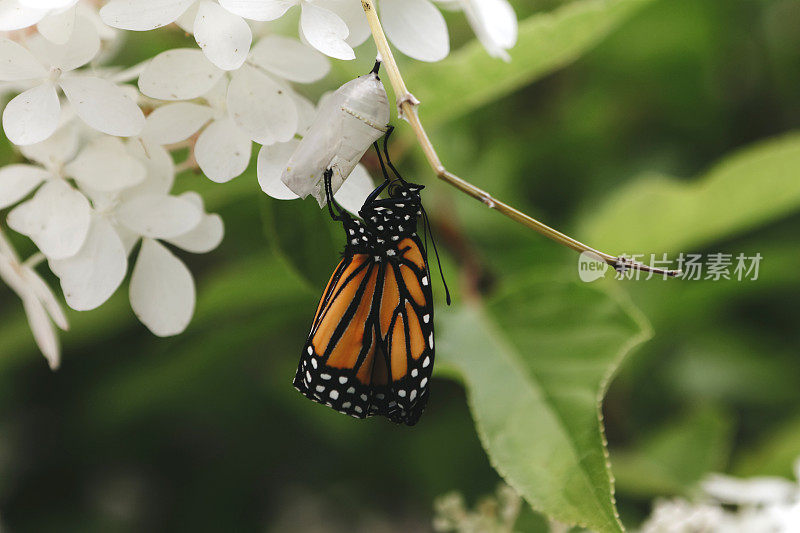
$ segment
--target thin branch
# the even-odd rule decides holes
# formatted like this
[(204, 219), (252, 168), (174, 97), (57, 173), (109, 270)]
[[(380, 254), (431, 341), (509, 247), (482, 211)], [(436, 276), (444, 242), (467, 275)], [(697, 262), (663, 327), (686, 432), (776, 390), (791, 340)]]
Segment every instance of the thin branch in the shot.
[(680, 275), (680, 270), (666, 270), (652, 267), (623, 257), (619, 257), (604, 253), (558, 231), (501, 201), (494, 198), (487, 192), (475, 186), (447, 170), (442, 163), (419, 118), (417, 109), (420, 103), (408, 90), (395, 60), (375, 9), (374, 0), (360, 0), (375, 43), (388, 77), (396, 95), (399, 116), (410, 124), (428, 161), (438, 178), (515, 221), (561, 244), (579, 252), (591, 252), (616, 269), (621, 270), (633, 269), (671, 276)]

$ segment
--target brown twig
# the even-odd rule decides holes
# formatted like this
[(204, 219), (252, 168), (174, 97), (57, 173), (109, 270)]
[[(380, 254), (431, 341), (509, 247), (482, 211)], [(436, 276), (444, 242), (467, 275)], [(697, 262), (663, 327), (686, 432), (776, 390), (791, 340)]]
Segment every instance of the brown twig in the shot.
[(381, 60), (396, 95), (399, 116), (410, 124), (428, 161), (438, 178), (511, 219), (561, 244), (579, 252), (590, 252), (616, 269), (621, 270), (633, 269), (671, 276), (680, 275), (680, 270), (666, 270), (648, 266), (642, 263), (602, 252), (554, 229), (511, 206), (493, 197), (487, 192), (475, 186), (449, 171), (444, 167), (419, 118), (418, 111), (419, 102), (407, 88), (395, 60), (375, 9), (374, 0), (362, 0), (362, 6)]

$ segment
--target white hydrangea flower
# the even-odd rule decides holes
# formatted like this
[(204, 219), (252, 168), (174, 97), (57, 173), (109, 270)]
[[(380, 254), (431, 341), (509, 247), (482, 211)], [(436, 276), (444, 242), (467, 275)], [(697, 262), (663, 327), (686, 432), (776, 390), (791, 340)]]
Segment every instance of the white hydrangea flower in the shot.
[(47, 360), (51, 369), (57, 369), (60, 363), (60, 346), (54, 325), (63, 330), (68, 330), (68, 322), (60, 305), (49, 287), (34, 270), (30, 261), (21, 262), (5, 236), (0, 231), (0, 278), (21, 298), (35, 342)]
[(101, 9), (100, 14), (104, 22), (110, 26), (121, 29), (139, 31), (151, 30), (177, 21), (185, 31), (194, 34), (196, 41), (208, 59), (219, 68), (225, 70), (235, 70), (243, 64), (248, 54), (252, 40), (252, 32), (246, 21), (241, 17), (225, 9), (215, 1), (207, 0), (113, 0)]
[(441, 5), (450, 9), (463, 10), (476, 36), (490, 55), (501, 58), (506, 61), (510, 61), (510, 57), (507, 51), (515, 45), (518, 37), (518, 24), (516, 14), (507, 0), (438, 0)]
[(220, 0), (220, 4), (229, 11), (250, 20), (259, 21), (270, 21), (281, 17), (292, 7), (296, 5), (301, 8), (300, 23), (300, 33), (305, 40), (316, 49), (329, 56), (337, 59), (350, 60), (355, 58), (355, 54), (352, 48), (346, 41), (350, 31), (344, 20), (327, 6), (325, 0)]
[(67, 42), (72, 34), (75, 22), (77, 0), (1, 0), (0, 5), (0, 31), (10, 31), (23, 29), (35, 25), (40, 34), (55, 44), (63, 44)]
[(294, 39), (277, 36), (266, 36), (254, 46), (246, 64), (229, 75), (212, 65), (198, 50), (180, 49), (167, 51), (154, 58), (139, 78), (139, 86), (143, 93), (151, 97), (166, 100), (184, 100), (202, 97), (207, 104), (171, 104), (154, 112), (147, 120), (143, 135), (163, 144), (174, 143), (192, 136), (206, 124), (194, 147), (194, 156), (204, 174), (215, 182), (226, 182), (241, 174), (249, 165), (252, 141), (267, 145), (289, 141), (308, 120), (310, 103), (295, 92), (289, 82), (307, 83), (319, 80), (327, 74), (330, 65), (325, 57)]
[(174, 178), (174, 165), (168, 152), (160, 146), (139, 139), (130, 144), (129, 150), (147, 169), (147, 178), (138, 185), (111, 192), (86, 190), (93, 203), (90, 228), (81, 250), (69, 258), (49, 261), (50, 267), (59, 278), (68, 304), (76, 310), (90, 310), (102, 304), (117, 290), (126, 275), (128, 256), (140, 240), (141, 245), (133, 271), (129, 293), (131, 305), (137, 317), (157, 336), (177, 335), (188, 326), (194, 311), (195, 297), (194, 281), (188, 269), (161, 241), (165, 242), (192, 253), (205, 253), (218, 247), (225, 231), (219, 215), (205, 213), (201, 196), (190, 192), (177, 196), (169, 194)]
[(9, 206), (16, 203), (36, 189), (35, 195), (30, 199), (16, 206), (7, 216), (7, 223), (10, 228), (30, 238), (47, 258), (65, 258), (75, 254), (82, 246), (88, 232), (90, 216), (90, 205), (88, 200), (66, 180), (65, 169), (75, 156), (78, 148), (78, 137), (72, 128), (63, 128), (46, 141), (25, 148), (22, 154), (39, 165), (18, 164), (5, 167), (0, 172), (0, 205)]
[(9, 140), (18, 145), (28, 145), (38, 143), (50, 137), (58, 126), (61, 118), (61, 105), (57, 90), (59, 86), (76, 114), (87, 124), (98, 131), (117, 136), (127, 136), (136, 135), (144, 125), (144, 115), (135, 102), (128, 98), (122, 89), (110, 81), (94, 76), (87, 76), (73, 71), (91, 61), (97, 54), (100, 48), (100, 40), (94, 25), (83, 17), (77, 17), (76, 29), (64, 45), (56, 45), (38, 36), (34, 36), (26, 42), (27, 47), (5, 38), (0, 39), (0, 81), (17, 82), (32, 86), (11, 100), (6, 106), (3, 113), (3, 127)]
[[(339, 189), (368, 148), (381, 136), (385, 134), (390, 115), (390, 110), (386, 93), (375, 71), (344, 84), (321, 102), (315, 119), (310, 129), (294, 149), (289, 158), (283, 165), (280, 181), (293, 193), (302, 197), (313, 194), (321, 206), (325, 205), (326, 199), (323, 183), (323, 175), (328, 168), (334, 170), (331, 183), (334, 194)], [(283, 148), (265, 151), (259, 157), (259, 178), (262, 184), (273, 182), (267, 173), (289, 149)]]
[[(301, 7), (300, 34), (308, 43), (330, 57), (347, 60), (356, 58), (352, 47), (362, 44), (370, 34), (364, 15), (359, 2), (344, 0), (220, 0), (221, 5), (230, 11), (250, 20), (263, 21), (276, 20), (296, 4)], [(387, 36), (399, 50), (410, 57), (424, 61), (439, 61), (449, 54), (449, 37), (445, 20), (437, 8), (428, 0), (380, 0), (380, 16)]]
[(12, 229), (31, 238), (48, 259), (65, 259), (78, 253), (89, 233), (91, 213), (90, 203), (83, 193), (72, 186), (67, 179), (74, 179), (80, 189), (103, 192), (111, 192), (134, 186), (145, 180), (146, 167), (128, 152), (123, 142), (115, 137), (97, 136), (78, 152), (78, 135), (75, 128), (67, 126), (42, 143), (23, 148), (23, 154), (36, 164), (18, 164), (0, 168), (0, 207), (12, 206), (38, 188), (34, 196), (12, 210), (8, 215), (7, 222)]
[[(129, 296), (132, 309), (141, 322), (157, 336), (170, 336), (179, 334), (185, 330), (193, 316), (196, 298), (194, 280), (188, 267), (159, 241), (167, 242), (185, 251), (193, 253), (206, 253), (216, 248), (222, 241), (224, 230), (222, 219), (217, 214), (205, 214), (201, 197), (195, 193), (189, 192), (179, 196), (163, 195), (159, 197), (135, 196), (128, 199), (116, 213), (120, 221), (128, 229), (141, 234), (141, 245), (130, 283)], [(138, 218), (150, 221), (146, 226), (136, 222)]]
[(695, 533), (700, 531), (712, 533), (793, 533), (800, 530), (800, 459), (795, 464), (796, 482), (776, 477), (755, 477), (748, 479), (740, 479), (717, 474), (710, 475), (701, 483), (702, 497), (696, 502), (690, 502), (684, 499), (657, 500), (652, 514), (640, 529), (641, 533)]

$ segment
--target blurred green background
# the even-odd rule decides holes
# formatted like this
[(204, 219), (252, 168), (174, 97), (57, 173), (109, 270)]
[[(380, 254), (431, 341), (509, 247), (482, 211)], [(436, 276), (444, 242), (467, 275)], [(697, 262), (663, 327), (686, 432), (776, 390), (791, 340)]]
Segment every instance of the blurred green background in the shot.
[[(491, 361), (496, 353), (463, 353), (452, 318), (479, 302), (494, 325), (526, 359), (543, 382), (600, 345), (585, 336), (605, 304), (577, 277), (577, 256), (435, 181), (404, 123), (391, 150), (404, 175), (427, 186), (425, 202), (433, 221), (455, 305), (437, 309), (440, 367), (428, 409), (417, 428), (397, 427), (380, 418), (358, 422), (303, 399), (290, 384), (324, 278), (336, 263), (342, 236), (312, 202), (281, 202), (264, 197), (257, 185), (254, 167), (231, 183), (219, 186), (192, 172), (178, 177), (179, 189), (197, 189), (226, 222), (226, 237), (219, 250), (202, 256), (181, 255), (197, 278), (198, 310), (187, 332), (173, 339), (156, 339), (132, 316), (125, 287), (98, 311), (69, 314), (71, 331), (63, 335), (63, 367), (53, 374), (37, 352), (15, 294), (0, 285), (0, 521), (11, 531), (430, 531), (434, 499), (456, 490), (470, 502), (495, 490), (500, 480), (480, 442), (459, 376), (458, 361)], [(400, 60), (411, 90), (424, 102), (420, 112), (447, 168), (537, 217), (611, 253), (760, 253), (763, 257), (758, 281), (599, 281), (590, 289), (624, 303), (624, 317), (651, 338), (627, 354), (609, 388), (603, 411), (622, 522), (634, 527), (648, 514), (653, 497), (686, 494), (707, 471), (790, 476), (792, 462), (800, 453), (800, 274), (800, 190), (800, 111), (800, 1), (788, 0), (637, 0), (634, 8), (593, 30), (574, 24), (576, 35), (547, 35), (520, 43), (509, 66), (474, 48), (434, 66)], [(163, 31), (133, 36), (117, 62), (126, 66), (186, 40), (180, 33)], [(306, 91), (311, 98), (370, 68), (373, 51), (368, 42), (353, 63), (337, 62), (327, 79)], [(565, 1), (515, 0), (519, 19), (557, 28)], [(447, 14), (454, 49), (472, 40), (461, 14)], [(546, 531), (545, 521), (526, 507), (516, 529)], [(594, 32), (589, 40), (560, 57), (546, 46), (580, 41), (579, 32)], [(610, 374), (625, 352), (609, 354), (597, 376)], [(5, 143), (1, 162), (17, 160)], [(17, 237), (19, 249), (31, 250), (29, 242)], [(375, 158), (369, 153), (364, 162), (375, 171)]]

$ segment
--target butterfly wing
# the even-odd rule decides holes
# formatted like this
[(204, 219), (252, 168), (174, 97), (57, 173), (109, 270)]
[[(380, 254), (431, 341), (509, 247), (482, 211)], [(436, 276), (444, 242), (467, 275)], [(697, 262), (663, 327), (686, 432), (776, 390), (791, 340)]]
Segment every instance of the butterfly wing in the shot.
[(294, 386), (308, 398), (358, 418), (364, 418), (369, 415), (372, 396), (373, 366), (381, 351), (372, 317), (376, 316), (380, 302), (375, 293), (381, 268), (368, 254), (355, 254), (344, 259), (335, 270), (321, 298), (294, 380)]
[(387, 385), (381, 390), (375, 387), (377, 411), (396, 422), (414, 425), (422, 414), (428, 399), (428, 386), (432, 372), (434, 359), (433, 302), (427, 260), (418, 236), (404, 238), (399, 242), (397, 259), (385, 263), (378, 322), (385, 360)]

